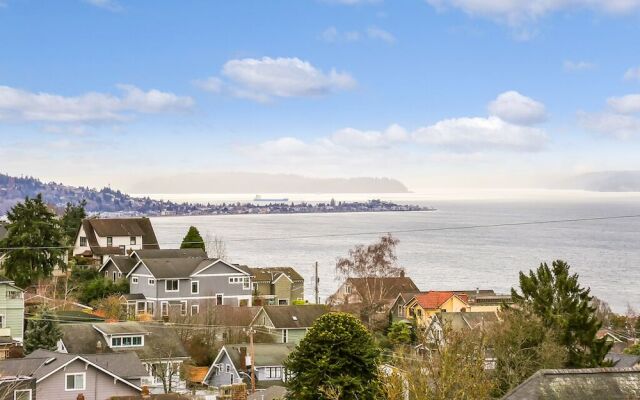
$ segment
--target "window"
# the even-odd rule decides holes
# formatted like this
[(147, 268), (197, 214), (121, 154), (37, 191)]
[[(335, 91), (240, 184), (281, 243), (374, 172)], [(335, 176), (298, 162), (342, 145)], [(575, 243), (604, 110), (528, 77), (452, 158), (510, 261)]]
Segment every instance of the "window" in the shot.
[(269, 378), (280, 378), (281, 376), (281, 368), (279, 367), (267, 367), (265, 373), (266, 371), (266, 377)]
[(166, 280), (165, 283), (165, 291), (168, 292), (177, 292), (179, 289), (179, 281), (174, 279), (175, 280)]
[(143, 346), (143, 336), (118, 336), (111, 338), (111, 347), (130, 347), (139, 346), (137, 347)]
[(132, 284), (138, 284), (138, 277), (132, 277)]
[(117, 279), (117, 272), (115, 271), (113, 271), (112, 276), (114, 283)]
[(168, 302), (162, 302), (161, 305), (161, 312), (162, 316), (167, 316), (169, 315), (169, 311)]
[(243, 289), (250, 289), (250, 279), (249, 277), (245, 277), (244, 279), (243, 277)]
[(153, 286), (155, 286), (155, 279), (151, 278), (149, 278), (148, 281), (148, 285)]
[(85, 381), (86, 373), (69, 373), (65, 375), (65, 382), (66, 380), (65, 389), (66, 391), (85, 390)]
[(87, 238), (85, 237), (80, 237), (80, 242), (79, 240), (80, 247), (87, 247)]
[(11, 290), (7, 290), (6, 294), (6, 298), (9, 299), (21, 299), (22, 297), (22, 293), (21, 291)]
[(223, 305), (223, 294), (216, 294), (216, 305)]
[(122, 273), (120, 272), (118, 272), (118, 278), (121, 278), (122, 277)]
[(230, 365), (228, 364), (226, 364), (226, 372), (229, 373), (230, 371)]
[(282, 343), (288, 343), (288, 331), (287, 329), (283, 329), (282, 334)]
[(14, 400), (31, 400), (32, 398), (32, 390), (30, 389), (22, 389), (18, 390), (14, 390)]
[(191, 315), (197, 315), (199, 312), (199, 305), (191, 305)]
[(181, 306), (180, 308), (182, 317), (187, 315), (187, 301), (181, 301)]
[(130, 239), (130, 245), (136, 245), (136, 238), (135, 236), (131, 236)]
[(112, 247), (113, 245), (113, 237), (108, 237), (106, 238), (107, 242), (107, 247)]
[(242, 282), (242, 278), (240, 277), (229, 277), (229, 283), (232, 284), (238, 284)]
[(147, 310), (148, 314), (154, 315), (154, 302), (150, 301), (148, 301), (147, 304)]
[(5, 317), (4, 315), (0, 315), (0, 328), (4, 328), (5, 326)]
[(345, 290), (347, 294), (351, 294), (352, 290), (350, 285), (347, 285), (345, 288)]
[(191, 284), (191, 293), (194, 294), (198, 294), (199, 292), (199, 281), (192, 281)]

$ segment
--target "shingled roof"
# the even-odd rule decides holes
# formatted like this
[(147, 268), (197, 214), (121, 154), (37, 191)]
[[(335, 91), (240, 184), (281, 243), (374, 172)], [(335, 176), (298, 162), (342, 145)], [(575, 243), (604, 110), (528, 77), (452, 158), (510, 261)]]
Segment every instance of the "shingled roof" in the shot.
[(149, 249), (135, 250), (134, 252), (140, 259), (161, 258), (187, 258), (191, 257), (200, 258), (208, 258), (207, 253), (202, 249), (199, 248), (195, 249)]
[(575, 399), (588, 400), (615, 399), (635, 399), (640, 398), (640, 369), (628, 368), (595, 368), (591, 369), (572, 369), (540, 370), (520, 385), (503, 397), (504, 400), (571, 400)]
[[(133, 268), (136, 265), (137, 261), (129, 256), (121, 255), (113, 255), (108, 258), (113, 262), (123, 275), (128, 274)], [(107, 262), (99, 269), (101, 270), (109, 263)]]
[(89, 218), (82, 221), (82, 226), (86, 235), (89, 246), (95, 255), (118, 254), (124, 254), (122, 249), (115, 247), (101, 247), (98, 242), (96, 234), (101, 237), (116, 236), (142, 236), (142, 243), (143, 249), (159, 249), (158, 241), (149, 218)]
[(276, 280), (281, 274), (285, 274), (287, 276), (293, 281), (303, 281), (304, 279), (294, 268), (290, 267), (270, 267), (268, 268), (249, 268), (251, 274), (254, 278), (253, 282), (272, 282)]
[(467, 302), (468, 300), (466, 294), (457, 294), (451, 291), (430, 291), (425, 293), (421, 293), (414, 296), (414, 298), (419, 305), (423, 308), (428, 310), (439, 309), (441, 305), (451, 298), (451, 297), (456, 296), (462, 301)]
[(263, 309), (273, 324), (276, 329), (284, 329), (307, 328), (311, 327), (316, 319), (330, 311), (326, 305), (314, 304), (309, 304), (305, 305), (292, 305), (286, 306), (282, 305), (274, 306), (264, 306)]
[(370, 293), (374, 299), (380, 298), (391, 301), (395, 300), (398, 294), (405, 292), (418, 292), (420, 291), (411, 278), (402, 276), (400, 277), (379, 277), (357, 278), (348, 278), (347, 282), (352, 285), (361, 297), (366, 297), (368, 293)]

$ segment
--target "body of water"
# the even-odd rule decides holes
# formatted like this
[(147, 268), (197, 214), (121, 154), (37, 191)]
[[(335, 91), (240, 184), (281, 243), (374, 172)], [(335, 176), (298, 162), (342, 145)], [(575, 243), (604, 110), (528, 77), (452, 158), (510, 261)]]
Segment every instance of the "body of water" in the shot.
[[(518, 284), (518, 272), (535, 268), (541, 263), (564, 258), (578, 274), (582, 285), (591, 287), (592, 293), (608, 302), (616, 311), (625, 312), (628, 304), (640, 309), (640, 218), (635, 218), (452, 230), (433, 230), (444, 228), (578, 218), (603, 217), (640, 214), (640, 195), (605, 194), (536, 191), (507, 196), (497, 193), (482, 196), (464, 195), (446, 197), (438, 195), (288, 195), (294, 201), (355, 200), (369, 198), (381, 198), (394, 201), (436, 207), (438, 211), (426, 212), (347, 213), (335, 214), (248, 215), (153, 218), (153, 224), (162, 248), (178, 247), (190, 224), (196, 226), (204, 237), (218, 236), (224, 240), (231, 261), (252, 266), (294, 266), (306, 279), (305, 295), (309, 299), (313, 298), (313, 264), (319, 262), (320, 294), (323, 300), (339, 286), (334, 274), (337, 257), (346, 256), (350, 247), (375, 241), (382, 232), (412, 231), (394, 234), (400, 241), (397, 251), (398, 263), (403, 266), (421, 290), (472, 289), (479, 287), (505, 293)], [(191, 201), (243, 201), (245, 197), (191, 195)], [(339, 236), (354, 233), (359, 235)]]

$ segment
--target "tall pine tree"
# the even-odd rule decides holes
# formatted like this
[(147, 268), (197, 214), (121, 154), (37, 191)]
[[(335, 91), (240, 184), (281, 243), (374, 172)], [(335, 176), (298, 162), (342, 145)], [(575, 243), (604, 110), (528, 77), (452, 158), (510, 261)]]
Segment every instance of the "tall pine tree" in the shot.
[(57, 349), (57, 343), (62, 337), (62, 333), (58, 325), (53, 316), (48, 310), (44, 309), (39, 312), (34, 318), (29, 320), (26, 328), (24, 340), (24, 345), (26, 353), (30, 353), (38, 349), (44, 349), (54, 351)]
[(74, 241), (83, 219), (87, 217), (86, 210), (85, 212), (86, 201), (82, 200), (81, 202), (75, 205), (71, 203), (67, 203), (66, 205), (64, 214), (61, 219), (61, 225), (67, 244), (73, 244)]
[(2, 244), (9, 249), (6, 259), (3, 266), (7, 277), (15, 281), (18, 286), (25, 287), (43, 277), (49, 277), (56, 266), (65, 269), (64, 257), (65, 251), (63, 233), (55, 216), (43, 202), (41, 195), (37, 195), (33, 200), (27, 197), (23, 203), (16, 204), (8, 213), (7, 235)]
[(540, 318), (545, 326), (557, 332), (559, 343), (567, 349), (567, 357), (566, 366), (573, 368), (602, 366), (607, 353), (611, 346), (603, 339), (597, 339), (596, 334), (602, 325), (596, 314), (596, 309), (592, 305), (592, 298), (589, 288), (583, 288), (578, 284), (578, 274), (569, 274), (570, 267), (565, 261), (557, 260), (552, 263), (551, 269), (546, 263), (541, 264), (536, 271), (529, 271), (528, 275), (520, 273), (520, 286), (521, 294), (512, 288), (512, 296), (515, 304), (524, 310), (530, 310)]
[(185, 237), (184, 237), (180, 247), (181, 249), (198, 248), (205, 250), (205, 245), (204, 241), (197, 228), (191, 225), (190, 227)]

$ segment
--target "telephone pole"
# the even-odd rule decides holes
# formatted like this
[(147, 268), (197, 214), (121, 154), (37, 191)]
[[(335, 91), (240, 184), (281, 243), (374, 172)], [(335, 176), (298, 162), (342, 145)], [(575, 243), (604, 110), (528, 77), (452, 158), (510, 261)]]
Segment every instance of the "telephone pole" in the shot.
[(254, 366), (255, 362), (254, 341), (254, 335), (255, 331), (253, 328), (249, 328), (247, 332), (249, 336), (250, 342), (250, 360), (251, 368), (250, 372), (251, 382), (251, 393), (255, 393), (256, 389), (255, 388), (255, 370)]
[(315, 303), (318, 304), (319, 304), (319, 284), (318, 267), (318, 263), (316, 260), (315, 265)]

